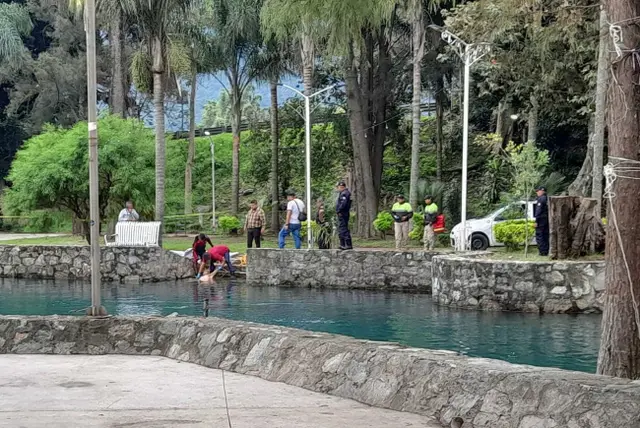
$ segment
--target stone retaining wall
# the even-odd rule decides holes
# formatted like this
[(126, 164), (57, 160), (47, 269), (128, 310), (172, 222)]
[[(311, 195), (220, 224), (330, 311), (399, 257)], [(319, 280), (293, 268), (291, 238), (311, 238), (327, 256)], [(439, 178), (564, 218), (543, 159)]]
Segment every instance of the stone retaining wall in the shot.
[(433, 300), (441, 305), (470, 309), (519, 311), (549, 313), (560, 313), (601, 312), (603, 306), (604, 280), (604, 262), (538, 262), (504, 261), (452, 256), (438, 256), (432, 262), (433, 287)]
[[(0, 277), (51, 279), (90, 279), (90, 247), (86, 246), (0, 246)], [(163, 249), (158, 247), (103, 247), (101, 251), (101, 272), (103, 281), (156, 281), (173, 280), (192, 276), (193, 269), (190, 261)]]
[(439, 253), (418, 251), (368, 250), (341, 251), (335, 250), (303, 250), (249, 249), (247, 253), (247, 283), (253, 285), (293, 286), (300, 287), (323, 287), (377, 289), (409, 290), (431, 292), (431, 259)]
[(640, 428), (640, 383), (626, 380), (547, 368), (517, 365), (495, 360), (463, 357), (452, 352), (410, 348), (391, 343), (366, 341), (322, 333), (220, 319), (168, 318), (142, 318), (28, 317), (0, 316), (0, 353), (95, 354), (160, 355), (179, 360), (250, 375), (351, 399), (375, 406), (429, 415), (448, 428), (454, 418), (461, 418), (466, 428)]

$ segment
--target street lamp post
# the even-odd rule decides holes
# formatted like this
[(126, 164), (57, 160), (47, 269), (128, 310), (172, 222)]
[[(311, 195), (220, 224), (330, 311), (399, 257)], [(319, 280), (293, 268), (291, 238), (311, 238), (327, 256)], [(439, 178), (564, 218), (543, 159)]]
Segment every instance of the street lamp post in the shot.
[(308, 220), (307, 221), (307, 237), (308, 249), (312, 249), (313, 243), (311, 221), (310, 215), (311, 213), (311, 114), (310, 103), (311, 99), (333, 88), (338, 85), (332, 85), (314, 93), (308, 96), (296, 89), (286, 84), (281, 83), (278, 85), (287, 88), (293, 91), (304, 98), (305, 102), (305, 143), (306, 189), (306, 206)]
[(97, 113), (97, 96), (96, 59), (96, 34), (95, 11), (95, 0), (87, 0), (84, 8), (85, 18), (87, 78), (87, 107), (89, 150), (89, 192), (90, 212), (89, 216), (91, 259), (91, 306), (87, 311), (87, 315), (95, 316), (106, 315), (106, 310), (101, 304), (100, 248), (99, 241), (100, 237), (99, 200), (98, 148)]
[(444, 28), (434, 25), (428, 26), (437, 31), (441, 32), (442, 39), (453, 48), (464, 63), (464, 90), (463, 113), (463, 143), (462, 166), (462, 182), (461, 219), (462, 227), (461, 236), (455, 237), (456, 251), (464, 251), (468, 249), (467, 226), (466, 216), (467, 206), (467, 191), (468, 159), (469, 105), (470, 67), (489, 52), (491, 46), (487, 43), (468, 44), (455, 35)]
[(216, 210), (215, 187), (215, 147), (213, 139), (209, 131), (205, 131), (205, 136), (208, 136), (210, 141), (211, 159), (212, 173), (211, 177), (212, 187), (212, 229), (215, 233), (216, 227)]

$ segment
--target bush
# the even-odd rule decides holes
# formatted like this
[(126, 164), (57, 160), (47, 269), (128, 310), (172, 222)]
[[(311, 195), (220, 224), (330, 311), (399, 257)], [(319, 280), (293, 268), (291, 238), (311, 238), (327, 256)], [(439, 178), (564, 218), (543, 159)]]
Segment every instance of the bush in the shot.
[(394, 220), (392, 215), (388, 212), (384, 211), (379, 213), (373, 223), (374, 229), (382, 234), (383, 240), (387, 232), (393, 229)]
[(516, 220), (509, 220), (494, 226), (494, 233), (497, 241), (503, 243), (508, 251), (516, 251), (524, 244), (528, 237), (530, 239), (534, 236), (535, 230), (534, 221)]
[(409, 239), (417, 241), (421, 241), (423, 237), (424, 231), (424, 216), (420, 213), (415, 213), (412, 219), (414, 225), (412, 230), (409, 234)]
[(229, 233), (240, 228), (240, 221), (237, 217), (233, 216), (221, 216), (218, 220), (218, 225), (223, 232), (228, 234)]

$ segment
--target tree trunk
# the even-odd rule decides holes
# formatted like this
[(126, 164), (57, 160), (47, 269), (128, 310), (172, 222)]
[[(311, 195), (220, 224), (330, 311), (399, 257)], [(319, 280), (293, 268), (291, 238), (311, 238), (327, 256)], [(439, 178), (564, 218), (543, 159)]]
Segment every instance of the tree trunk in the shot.
[(353, 59), (353, 52), (351, 51), (348, 56), (346, 64), (345, 81), (347, 93), (347, 101), (352, 139), (356, 180), (358, 184), (358, 218), (358, 228), (360, 236), (368, 238), (373, 236), (372, 222), (375, 218), (377, 209), (371, 167), (369, 141), (362, 130), (365, 129), (364, 111), (360, 89)]
[(241, 95), (238, 88), (236, 87), (231, 89), (231, 125), (233, 142), (232, 159), (232, 171), (231, 194), (231, 211), (232, 215), (237, 216), (239, 211), (239, 192), (240, 188), (239, 183), (240, 131), (242, 115)]
[[(635, 55), (624, 49), (621, 57), (614, 60), (611, 71), (613, 84), (608, 95), (609, 160), (615, 164), (625, 161), (624, 167), (633, 166), (635, 170), (627, 169), (620, 172), (612, 187), (612, 197), (609, 204), (605, 281), (606, 286), (601, 343), (597, 370), (598, 374), (635, 379), (640, 379), (640, 322), (639, 318), (640, 286), (640, 231), (638, 225), (638, 214), (640, 210), (639, 150), (640, 144), (640, 91), (638, 84), (638, 64)], [(608, 22), (621, 22), (621, 36), (625, 46), (634, 48), (640, 45), (640, 28), (634, 20), (640, 15), (640, 3), (636, 0), (609, 0), (605, 2)]]
[(385, 31), (380, 31), (378, 38), (378, 65), (374, 80), (372, 99), (372, 113), (375, 124), (386, 124), (373, 127), (373, 139), (371, 163), (376, 203), (379, 207), (379, 198), (381, 190), (385, 144), (387, 132), (386, 122), (387, 118), (387, 109), (389, 94), (389, 85), (391, 65), (389, 50), (390, 46)]
[(436, 81), (436, 94), (435, 98), (436, 104), (436, 176), (438, 181), (442, 182), (443, 158), (443, 154), (444, 136), (443, 132), (444, 116), (444, 101), (445, 97), (444, 90), (444, 80), (442, 76), (439, 76)]
[(189, 107), (189, 124), (188, 147), (187, 160), (185, 172), (185, 202), (184, 213), (188, 215), (193, 213), (192, 206), (192, 174), (195, 157), (195, 108), (197, 79), (197, 73), (194, 68), (191, 78), (191, 83)]
[(495, 134), (499, 134), (499, 135), (503, 136), (503, 130), (504, 108), (503, 103), (504, 102), (500, 101), (497, 108), (496, 113), (496, 123)]
[(313, 92), (313, 83), (314, 61), (315, 56), (314, 47), (314, 42), (311, 36), (305, 31), (302, 36), (301, 45), (301, 53), (303, 73), (303, 83), (304, 89), (303, 91), (306, 96), (310, 96)]
[(602, 251), (604, 246), (605, 233), (597, 209), (597, 205), (594, 199), (571, 196), (549, 197), (550, 252), (551, 258), (560, 260), (576, 258)]
[(592, 115), (589, 122), (589, 137), (585, 157), (580, 171), (574, 180), (568, 188), (567, 193), (572, 196), (580, 196), (585, 197), (591, 194), (593, 165), (593, 132), (595, 121), (595, 115)]
[(279, 145), (279, 133), (278, 110), (278, 78), (274, 78), (270, 80), (271, 103), (270, 109), (271, 141), (272, 142), (271, 149), (272, 153), (271, 164), (271, 177), (272, 207), (271, 230), (277, 233), (280, 227), (279, 220), (279, 202), (278, 179)]
[(598, 60), (597, 79), (594, 125), (594, 131), (592, 140), (593, 152), (593, 159), (592, 182), (591, 197), (597, 200), (598, 212), (602, 213), (603, 175), (603, 161), (606, 107), (606, 94), (609, 83), (609, 55), (607, 54), (609, 37), (609, 29), (606, 12), (603, 7), (600, 13), (600, 35)]
[(119, 8), (115, 12), (111, 25), (110, 44), (112, 60), (112, 71), (111, 94), (110, 104), (112, 113), (121, 117), (126, 117), (127, 108), (126, 101), (127, 92), (126, 87), (126, 75), (127, 71), (123, 63), (124, 40), (122, 32), (123, 27), (122, 22), (122, 14)]
[[(163, 222), (164, 218), (165, 200), (165, 168), (166, 164), (165, 129), (164, 98), (164, 90), (163, 86), (164, 72), (164, 62), (162, 40), (156, 37), (153, 41), (153, 47), (152, 51), (153, 57), (153, 90), (155, 137), (156, 148), (155, 167), (156, 190), (155, 201), (155, 220)], [(159, 236), (159, 245), (162, 246), (162, 226)]]
[(539, 104), (536, 96), (532, 95), (530, 98), (531, 104), (531, 109), (529, 113), (528, 127), (527, 142), (531, 141), (535, 142), (537, 140), (538, 128), (538, 124)]
[(412, 139), (410, 181), (409, 202), (415, 211), (418, 207), (418, 183), (420, 172), (419, 164), (420, 156), (420, 140), (421, 110), (420, 105), (422, 89), (421, 76), (421, 64), (424, 53), (424, 31), (422, 23), (422, 2), (416, 2), (412, 11), (415, 15), (413, 19), (412, 31), (413, 35), (413, 70), (412, 123)]

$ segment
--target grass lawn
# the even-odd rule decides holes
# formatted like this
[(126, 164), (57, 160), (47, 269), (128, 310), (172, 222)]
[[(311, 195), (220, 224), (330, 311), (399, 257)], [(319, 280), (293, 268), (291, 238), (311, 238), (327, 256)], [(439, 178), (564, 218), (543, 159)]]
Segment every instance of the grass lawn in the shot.
[[(486, 257), (493, 260), (518, 261), (547, 262), (552, 260), (548, 256), (544, 257), (539, 255), (537, 247), (530, 247), (526, 258), (525, 256), (524, 249), (512, 252), (508, 251), (503, 247), (495, 247), (489, 250), (493, 253)], [(576, 259), (571, 261), (604, 261), (604, 254), (594, 254)]]
[[(66, 235), (53, 237), (30, 238), (0, 241), (0, 245), (88, 245), (85, 239), (78, 236)], [(228, 246), (232, 252), (246, 252), (246, 236), (232, 236), (212, 235), (211, 238), (214, 245), (219, 244), (223, 244)], [(194, 235), (185, 236), (165, 235), (163, 239), (163, 248), (170, 250), (185, 250), (191, 247), (193, 243)], [(393, 239), (388, 239), (384, 240), (378, 239), (365, 240), (361, 239), (354, 239), (354, 246), (358, 248), (394, 248), (395, 243)], [(277, 248), (277, 236), (273, 235), (267, 235), (263, 237), (262, 248)], [(408, 247), (417, 249), (422, 248), (420, 244), (416, 242), (410, 242)], [(287, 241), (287, 248), (293, 248), (293, 243), (291, 236)], [(103, 240), (101, 237), (101, 245), (103, 245)], [(303, 245), (307, 244), (303, 240)]]

